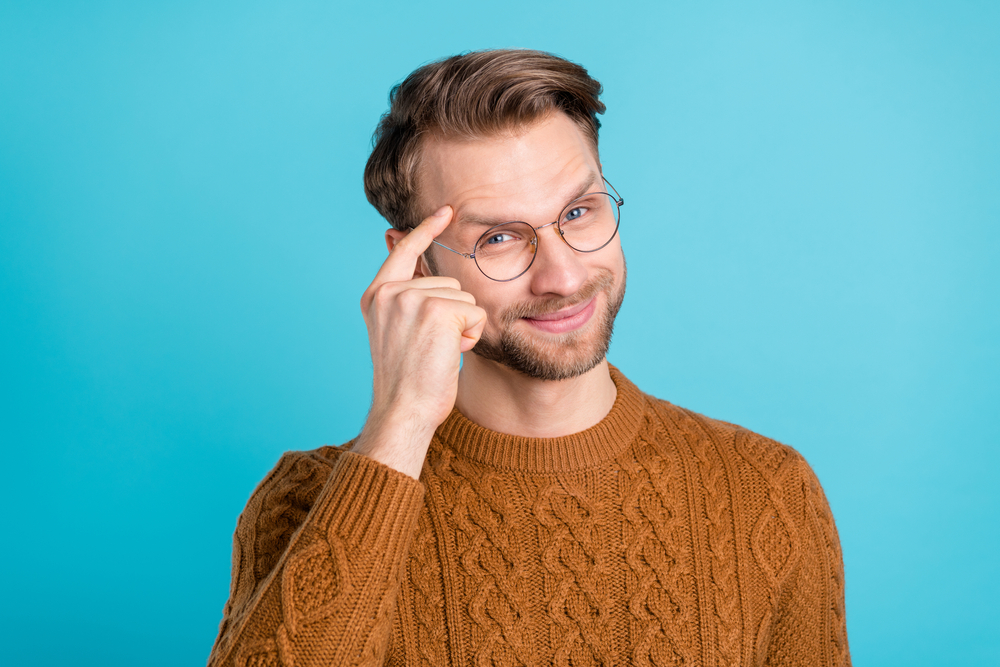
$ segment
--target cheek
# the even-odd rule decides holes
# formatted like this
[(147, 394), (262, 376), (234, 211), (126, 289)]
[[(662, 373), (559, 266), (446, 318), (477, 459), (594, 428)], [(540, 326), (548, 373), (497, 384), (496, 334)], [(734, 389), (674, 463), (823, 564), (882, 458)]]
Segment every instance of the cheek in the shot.
[(467, 284), (471, 284), (479, 272), (474, 260), (469, 259), (443, 248), (433, 245), (424, 254), (430, 259), (436, 275), (450, 277), (459, 280), (465, 290)]
[(488, 319), (487, 329), (495, 330), (502, 325), (502, 316), (516, 305), (532, 301), (531, 297), (511, 288), (512, 286), (486, 280), (492, 284), (486, 285), (477, 282), (476, 289), (467, 289), (476, 299), (476, 304), (486, 311)]
[(592, 278), (597, 273), (603, 271), (610, 271), (618, 282), (625, 271), (625, 260), (623, 252), (620, 245), (609, 246), (596, 253), (592, 262), (588, 263), (588, 270)]
[(497, 301), (497, 286), (501, 284), (490, 280), (483, 275), (476, 265), (475, 261), (438, 248), (434, 258), (438, 270), (437, 275), (452, 277), (458, 280), (463, 291), (473, 295), (476, 300), (476, 304), (485, 309), (491, 315)]
[(620, 279), (626, 270), (626, 263), (623, 250), (619, 243), (612, 251), (612, 259), (610, 268), (616, 276)]
[(498, 294), (494, 292), (478, 289), (474, 291), (470, 291), (476, 299), (476, 303), (486, 311), (491, 323), (495, 323), (505, 307), (510, 305), (514, 301), (504, 301)]

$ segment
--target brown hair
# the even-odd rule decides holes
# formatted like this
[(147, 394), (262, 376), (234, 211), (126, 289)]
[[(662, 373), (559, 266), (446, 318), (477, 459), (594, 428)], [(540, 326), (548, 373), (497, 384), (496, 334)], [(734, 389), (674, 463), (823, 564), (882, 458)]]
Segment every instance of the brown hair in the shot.
[(394, 228), (402, 230), (414, 227), (420, 222), (416, 192), (416, 178), (420, 157), (420, 145), (424, 135), (433, 134), (447, 138), (470, 139), (501, 134), (519, 128), (557, 110), (565, 113), (578, 124), (597, 152), (599, 123), (597, 116), (606, 110), (599, 98), (603, 87), (581, 66), (549, 53), (531, 50), (484, 50), (455, 56), (421, 66), (389, 91), (390, 108), (382, 117), (373, 135), (373, 149), (364, 171), (364, 186), (367, 199)]

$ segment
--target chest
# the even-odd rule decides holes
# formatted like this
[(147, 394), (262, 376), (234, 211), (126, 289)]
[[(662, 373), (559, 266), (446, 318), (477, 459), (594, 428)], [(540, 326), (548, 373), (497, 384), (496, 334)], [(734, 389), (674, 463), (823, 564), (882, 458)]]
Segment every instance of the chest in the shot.
[(741, 570), (740, 549), (752, 532), (728, 489), (725, 471), (707, 479), (678, 456), (651, 448), (634, 452), (601, 469), (561, 475), (511, 475), (452, 462), (426, 481), (427, 495), (401, 583), (391, 653), (405, 664), (509, 664), (538, 665), (696, 664), (706, 641), (737, 654), (746, 642), (744, 588), (764, 585)]

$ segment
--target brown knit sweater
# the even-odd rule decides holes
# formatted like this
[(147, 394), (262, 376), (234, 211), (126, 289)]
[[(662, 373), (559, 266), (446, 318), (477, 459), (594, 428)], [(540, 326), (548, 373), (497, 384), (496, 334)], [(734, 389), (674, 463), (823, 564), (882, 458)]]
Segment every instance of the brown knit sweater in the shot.
[(253, 493), (235, 532), (231, 592), (209, 665), (269, 666), (346, 665), (567, 665), (848, 665), (842, 560), (833, 517), (815, 475), (797, 451), (738, 427), (701, 416), (645, 395), (613, 368), (618, 394), (612, 410), (598, 425), (576, 435), (551, 439), (522, 438), (486, 430), (453, 411), (434, 436), (419, 482), (344, 447), (287, 453)]

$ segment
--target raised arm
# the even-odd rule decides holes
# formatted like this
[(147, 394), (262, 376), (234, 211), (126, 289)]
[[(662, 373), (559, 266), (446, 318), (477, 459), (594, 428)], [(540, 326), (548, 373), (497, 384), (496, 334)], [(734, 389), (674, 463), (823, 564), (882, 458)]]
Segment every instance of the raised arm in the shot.
[(363, 431), (349, 451), (336, 451), (329, 466), (303, 455), (287, 455), (256, 490), (239, 521), (234, 542), (233, 581), (220, 632), (208, 663), (212, 667), (227, 665), (378, 665), (386, 652), (398, 585), (423, 499), (423, 486), (417, 480), (433, 433), (455, 404), (461, 353), (474, 347), (486, 325), (486, 314), (453, 278), (427, 275), (418, 268), (420, 256), (451, 221), (452, 210), (446, 206), (409, 233), (392, 231), (386, 236), (391, 253), (362, 297), (361, 308), (368, 328), (374, 373), (372, 406)]

